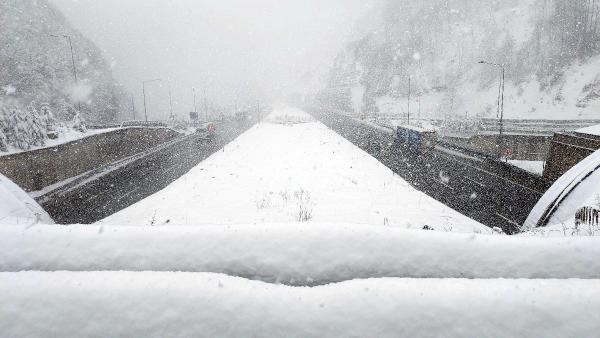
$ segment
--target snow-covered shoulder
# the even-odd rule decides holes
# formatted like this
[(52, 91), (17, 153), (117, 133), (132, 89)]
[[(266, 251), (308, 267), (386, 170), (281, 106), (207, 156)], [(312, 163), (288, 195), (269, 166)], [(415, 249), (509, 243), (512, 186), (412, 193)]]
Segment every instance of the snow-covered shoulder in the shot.
[(577, 132), (583, 134), (587, 134), (591, 135), (600, 136), (600, 124), (598, 124), (596, 125), (580, 129), (575, 132)]

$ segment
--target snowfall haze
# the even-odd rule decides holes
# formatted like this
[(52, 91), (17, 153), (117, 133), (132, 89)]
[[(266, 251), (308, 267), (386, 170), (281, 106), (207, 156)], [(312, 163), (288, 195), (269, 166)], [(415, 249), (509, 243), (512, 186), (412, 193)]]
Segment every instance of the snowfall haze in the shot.
[[(233, 106), (255, 105), (256, 100), (271, 101), (283, 100), (290, 94), (317, 90), (325, 77), (335, 55), (350, 38), (358, 20), (375, 8), (380, 0), (332, 0), (286, 1), (268, 0), (250, 1), (238, 0), (212, 1), (108, 0), (104, 1), (84, 0), (52, 0), (75, 27), (98, 44), (111, 63), (115, 76), (135, 97), (141, 108), (141, 82), (150, 78), (162, 78), (164, 82), (149, 86), (148, 104), (152, 114), (168, 111), (168, 81), (172, 86), (175, 111), (182, 114), (193, 110), (192, 87), (198, 88), (198, 106), (202, 100), (202, 90), (211, 99), (222, 105)], [(153, 114), (153, 118), (164, 118)]]
[(0, 0), (0, 337), (599, 337), (600, 301), (600, 0)]

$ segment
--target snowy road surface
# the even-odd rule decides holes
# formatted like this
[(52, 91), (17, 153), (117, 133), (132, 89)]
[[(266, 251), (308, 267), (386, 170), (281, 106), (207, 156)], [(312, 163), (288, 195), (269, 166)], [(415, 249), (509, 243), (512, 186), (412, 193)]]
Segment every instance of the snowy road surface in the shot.
[(127, 225), (214, 225), (309, 221), (380, 225), (421, 229), (426, 225), (442, 231), (488, 232), (489, 228), (447, 207), (415, 189), (375, 159), (303, 112), (291, 109), (280, 109), (227, 146), (224, 151), (215, 154), (165, 189), (146, 199), (101, 221), (102, 224)]

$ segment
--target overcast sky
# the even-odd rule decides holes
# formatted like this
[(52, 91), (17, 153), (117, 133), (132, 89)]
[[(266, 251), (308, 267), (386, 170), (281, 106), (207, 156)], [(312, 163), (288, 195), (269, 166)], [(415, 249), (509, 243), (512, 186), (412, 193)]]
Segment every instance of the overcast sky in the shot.
[[(374, 10), (379, 0), (306, 0), (300, 1), (263, 0), (50, 0), (62, 10), (72, 24), (100, 47), (113, 66), (114, 75), (135, 97), (141, 108), (141, 80), (158, 77), (171, 81), (177, 112), (189, 112), (193, 106), (191, 87), (206, 88), (209, 97), (228, 102), (237, 100), (241, 103), (258, 98), (267, 101), (277, 100), (289, 92), (314, 87), (316, 81), (323, 78), (340, 48), (356, 34), (356, 22)], [(168, 90), (152, 83), (149, 87), (149, 106), (154, 110), (164, 111), (168, 105)]]

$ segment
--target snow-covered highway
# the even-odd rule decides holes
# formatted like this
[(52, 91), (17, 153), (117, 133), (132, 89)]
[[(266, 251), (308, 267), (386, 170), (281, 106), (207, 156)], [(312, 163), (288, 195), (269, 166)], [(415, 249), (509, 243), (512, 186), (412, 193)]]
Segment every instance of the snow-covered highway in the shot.
[(377, 225), (421, 229), (426, 225), (439, 231), (490, 232), (488, 228), (418, 191), (382, 164), (302, 111), (290, 108), (280, 108), (219, 152), (210, 157), (164, 190), (103, 220), (100, 224), (119, 225), (219, 225), (306, 221)]

